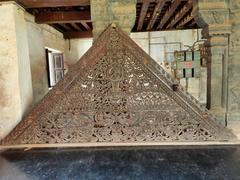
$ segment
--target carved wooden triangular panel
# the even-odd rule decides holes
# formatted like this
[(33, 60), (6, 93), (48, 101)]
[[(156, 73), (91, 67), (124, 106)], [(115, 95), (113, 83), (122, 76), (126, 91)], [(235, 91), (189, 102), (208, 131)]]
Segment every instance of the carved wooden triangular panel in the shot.
[(227, 140), (234, 138), (233, 134), (215, 121), (214, 117), (180, 86), (177, 91), (172, 91), (172, 85), (176, 83), (168, 74), (124, 33), (119, 28), (108, 27), (93, 45), (90, 49), (70, 71), (57, 85), (7, 137), (2, 142), (2, 144), (39, 144), (72, 143), (102, 143), (106, 142), (121, 143), (155, 142), (170, 141), (204, 141)]

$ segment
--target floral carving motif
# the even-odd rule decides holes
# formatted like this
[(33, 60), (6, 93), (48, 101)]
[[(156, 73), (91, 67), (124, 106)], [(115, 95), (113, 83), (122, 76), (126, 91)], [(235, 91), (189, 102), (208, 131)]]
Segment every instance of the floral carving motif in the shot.
[[(25, 131), (17, 128), (13, 131), (23, 131), (20, 133), (13, 133), (3, 141), (6, 144), (11, 143), (15, 144), (68, 143), (77, 143), (126, 142), (148, 142), (171, 141), (201, 141), (223, 139), (229, 139), (233, 135), (221, 126), (215, 123), (206, 110), (201, 109), (196, 102), (190, 99), (191, 97), (181, 91), (177, 92), (172, 91), (170, 87), (173, 80), (148, 56), (138, 47), (120, 30), (109, 27), (106, 31), (74, 68), (66, 77), (40, 104), (32, 113), (36, 118), (27, 126)], [(97, 57), (92, 55), (99, 46), (107, 49), (100, 49), (106, 53), (99, 53)], [(25, 127), (31, 114), (21, 123), (20, 127)], [(89, 65), (82, 69), (82, 64), (86, 58)], [(202, 116), (203, 112), (208, 115), (207, 120)], [(149, 62), (147, 66), (144, 64), (146, 57)], [(55, 95), (60, 88), (62, 93)]]

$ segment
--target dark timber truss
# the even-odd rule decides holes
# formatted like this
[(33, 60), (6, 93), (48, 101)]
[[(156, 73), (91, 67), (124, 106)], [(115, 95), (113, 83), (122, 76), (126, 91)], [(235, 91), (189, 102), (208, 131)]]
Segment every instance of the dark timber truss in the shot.
[[(36, 23), (43, 24), (48, 24), (63, 33), (64, 37), (69, 39), (76, 38), (88, 38), (92, 37), (92, 23), (90, 9), (91, 9), (90, 0), (15, 0), (19, 3), (29, 12), (35, 16)], [(136, 19), (134, 27), (132, 28), (132, 32), (144, 32), (153, 31), (172, 30), (191, 29), (202, 28), (198, 26), (192, 14), (193, 10), (193, 0), (136, 0)]]
[(70, 71), (63, 80), (58, 83), (31, 112), (1, 143), (5, 145), (22, 144), (42, 144), (87, 143), (97, 144), (112, 143), (127, 143), (131, 144), (144, 143), (153, 143), (167, 141), (212, 141), (229, 140), (235, 137), (233, 134), (215, 121), (214, 117), (180, 86), (172, 88), (176, 83), (158, 64), (130, 39), (128, 35), (123, 32), (120, 29), (109, 26), (96, 41), (90, 49)]

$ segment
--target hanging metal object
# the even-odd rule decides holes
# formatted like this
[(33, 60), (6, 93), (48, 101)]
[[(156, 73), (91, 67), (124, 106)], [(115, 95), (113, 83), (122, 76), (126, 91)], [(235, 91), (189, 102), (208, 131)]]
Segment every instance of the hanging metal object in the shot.
[(92, 47), (68, 73), (63, 80), (59, 82), (37, 106), (32, 111), (1, 143), (5, 145), (20, 144), (41, 144), (88, 143), (92, 144), (117, 143), (127, 143), (131, 144), (170, 141), (208, 141), (229, 140), (235, 137), (230, 131), (215, 121), (214, 117), (179, 85), (173, 92), (173, 87), (177, 84), (158, 64), (130, 39), (128, 35), (123, 32), (117, 27), (113, 28), (110, 25), (95, 42)]

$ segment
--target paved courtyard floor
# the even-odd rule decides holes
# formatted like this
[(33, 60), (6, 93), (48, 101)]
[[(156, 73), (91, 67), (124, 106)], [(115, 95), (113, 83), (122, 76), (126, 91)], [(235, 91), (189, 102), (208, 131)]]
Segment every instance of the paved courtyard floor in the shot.
[(184, 180), (240, 180), (240, 146), (221, 146), (189, 147), (178, 147), (158, 147), (116, 148), (76, 148), (40, 149), (36, 149), (27, 151), (19, 150), (8, 150), (0, 154), (0, 179), (3, 180), (109, 180)]

